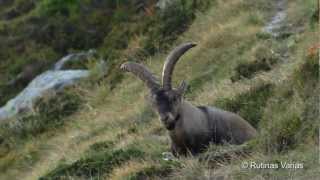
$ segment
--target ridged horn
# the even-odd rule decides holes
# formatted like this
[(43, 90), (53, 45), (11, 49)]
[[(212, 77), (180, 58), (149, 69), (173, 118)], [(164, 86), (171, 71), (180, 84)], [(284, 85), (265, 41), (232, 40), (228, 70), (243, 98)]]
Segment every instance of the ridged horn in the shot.
[(120, 67), (122, 70), (133, 73), (133, 74), (144, 82), (151, 90), (158, 89), (160, 86), (156, 77), (144, 66), (140, 64), (132, 62), (125, 62), (127, 63), (123, 63)]
[(170, 52), (164, 64), (162, 74), (162, 83), (163, 87), (165, 90), (169, 90), (172, 89), (171, 83), (172, 79), (172, 75), (175, 65), (178, 61), (181, 56), (188, 50), (197, 45), (194, 43), (185, 43), (180, 45)]

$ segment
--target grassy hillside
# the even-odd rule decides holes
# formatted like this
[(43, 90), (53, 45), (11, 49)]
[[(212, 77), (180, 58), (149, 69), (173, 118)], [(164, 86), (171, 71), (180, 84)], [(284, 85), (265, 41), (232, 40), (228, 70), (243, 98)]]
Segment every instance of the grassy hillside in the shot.
[[(180, 8), (183, 4), (186, 9), (179, 11), (175, 9), (172, 13), (180, 12), (182, 18), (172, 22), (170, 18), (155, 14), (151, 10), (136, 16), (124, 18), (132, 11), (120, 8), (123, 12), (111, 17), (121, 19), (105, 21), (103, 7), (111, 7), (110, 4), (89, 8), (90, 16), (98, 18), (94, 22), (81, 16), (84, 5), (71, 3), (62, 8), (46, 4), (50, 2), (37, 3), (22, 15), (9, 20), (1, 20), (2, 31), (7, 28), (17, 30), (7, 32), (26, 39), (17, 42), (25, 42), (29, 50), (22, 53), (12, 52), (20, 45), (3, 34), (0, 37), (9, 40), (13, 45), (1, 49), (4, 61), (1, 61), (1, 81), (5, 81), (18, 72), (26, 62), (22, 57), (39, 57), (52, 62), (68, 51), (77, 51), (89, 48), (97, 48), (100, 54), (106, 58), (111, 69), (108, 76), (98, 80), (93, 77), (87, 81), (69, 89), (57, 99), (46, 99), (38, 105), (39, 115), (16, 119), (1, 124), (0, 137), (0, 179), (206, 179), (210, 177), (230, 179), (316, 179), (319, 175), (319, 125), (318, 102), (319, 86), (318, 82), (319, 64), (318, 34), (319, 30), (315, 1), (293, 0), (286, 3), (287, 16), (280, 30), (280, 35), (276, 38), (262, 30), (276, 12), (275, 1), (253, 0), (216, 0), (208, 4), (195, 7), (191, 0), (173, 7)], [(120, 73), (118, 67), (121, 62), (130, 60), (142, 62), (151, 68), (156, 74), (160, 75), (163, 62), (169, 50), (176, 45), (187, 41), (197, 42), (198, 46), (186, 54), (176, 67), (174, 78), (175, 85), (184, 79), (188, 81), (190, 86), (185, 98), (196, 105), (212, 105), (237, 113), (258, 129), (259, 137), (248, 144), (252, 153), (241, 155), (232, 152), (225, 158), (219, 156), (220, 152), (228, 151), (235, 146), (212, 146), (203, 154), (197, 157), (189, 157), (166, 161), (162, 159), (162, 152), (169, 151), (169, 139), (166, 131), (159, 121), (157, 116), (150, 108), (144, 98), (148, 91), (133, 75)], [(102, 34), (103, 40), (94, 33), (93, 38), (85, 33), (72, 36), (54, 37), (52, 41), (32, 42), (34, 38), (17, 35), (25, 33), (21, 28), (34, 16), (48, 18), (40, 21), (58, 26), (66, 24), (56, 17), (65, 18), (67, 12), (67, 21), (83, 28), (87, 24), (96, 22), (96, 31)], [(303, 163), (303, 169), (251, 169), (241, 168), (244, 162), (260, 162), (280, 164), (281, 161)], [(79, 44), (78, 48), (68, 38), (64, 43), (72, 45), (63, 46), (55, 40), (63, 40), (69, 37)], [(7, 10), (25, 1), (16, 1), (1, 7)], [(4, 70), (11, 61), (20, 64), (11, 70)], [(122, 18), (126, 19), (125, 23), (120, 23)], [(149, 20), (139, 21), (148, 16)], [(113, 28), (104, 31), (109, 25)], [(137, 24), (136, 30), (130, 29)], [(121, 4), (127, 1), (116, 1)], [(182, 25), (176, 27), (178, 21)], [(34, 46), (40, 46), (40, 51)], [(47, 11), (44, 7), (52, 8)], [(86, 38), (93, 42), (86, 42)], [(122, 38), (129, 34), (128, 38)]]
[(0, 6), (4, 9), (0, 14), (0, 56), (1, 60), (0, 65), (0, 105), (2, 105), (9, 99), (18, 93), (26, 84), (18, 84), (13, 88), (7, 87), (6, 84), (20, 73), (27, 64), (43, 64), (38, 69), (39, 73), (49, 68), (60, 58), (69, 53), (83, 51), (90, 49), (96, 49), (101, 57), (106, 60), (110, 71), (108, 77), (104, 80), (112, 89), (122, 76), (115, 68), (126, 59), (140, 61), (151, 55), (166, 50), (179, 35), (186, 30), (195, 17), (195, 12), (206, 10), (210, 1), (203, 1), (199, 2), (191, 0), (185, 1), (178, 1), (162, 12), (157, 10), (156, 6), (156, 1), (137, 0), (131, 1), (127, 0), (115, 1), (111, 0), (101, 1), (88, 0), (84, 1), (69, 0), (65, 1), (59, 0), (42, 0), (37, 2), (33, 0), (15, 0)]

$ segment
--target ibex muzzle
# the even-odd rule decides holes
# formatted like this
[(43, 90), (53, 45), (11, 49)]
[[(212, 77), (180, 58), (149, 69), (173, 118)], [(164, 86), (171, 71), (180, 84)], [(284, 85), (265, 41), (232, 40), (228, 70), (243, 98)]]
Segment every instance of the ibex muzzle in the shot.
[(138, 63), (128, 62), (121, 65), (121, 69), (132, 73), (144, 82), (150, 90), (149, 100), (152, 106), (158, 113), (163, 124), (169, 132), (172, 141), (171, 148), (174, 155), (184, 154), (185, 155), (189, 152), (193, 154), (196, 154), (206, 149), (207, 146), (211, 143), (222, 143), (241, 144), (248, 140), (249, 140), (256, 136), (256, 130), (246, 121), (236, 114), (212, 107), (205, 106), (197, 107), (192, 105), (183, 99), (183, 96), (187, 88), (185, 81), (182, 82), (178, 88), (174, 89), (171, 84), (174, 68), (180, 57), (188, 50), (197, 44), (192, 43), (186, 43), (177, 47), (170, 53), (165, 62), (162, 73), (162, 84), (160, 84), (155, 76), (144, 66)]

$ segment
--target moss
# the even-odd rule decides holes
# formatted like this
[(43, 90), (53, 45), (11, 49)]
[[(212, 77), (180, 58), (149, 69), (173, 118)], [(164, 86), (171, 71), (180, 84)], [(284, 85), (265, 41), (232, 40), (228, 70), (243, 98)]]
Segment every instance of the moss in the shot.
[(130, 148), (132, 149), (121, 150), (123, 149), (100, 153), (79, 160), (72, 164), (68, 165), (61, 165), (46, 175), (40, 178), (41, 180), (50, 179), (52, 180), (57, 179), (61, 179), (69, 177), (80, 178), (91, 178), (98, 179), (109, 174), (113, 168), (118, 166), (125, 162), (135, 158), (143, 158), (144, 153), (138, 149)]
[(218, 99), (215, 103), (216, 106), (229, 111), (234, 112), (238, 114), (246, 120), (252, 125), (256, 128), (258, 124), (262, 117), (264, 108), (266, 105), (267, 101), (271, 95), (272, 97), (274, 85), (268, 83), (264, 83), (252, 88), (247, 92), (240, 94), (233, 98), (228, 98)]

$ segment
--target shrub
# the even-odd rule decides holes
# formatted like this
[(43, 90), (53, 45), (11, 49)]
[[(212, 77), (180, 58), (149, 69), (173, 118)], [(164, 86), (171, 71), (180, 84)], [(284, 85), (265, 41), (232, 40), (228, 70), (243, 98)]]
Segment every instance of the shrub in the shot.
[(272, 37), (272, 34), (265, 32), (258, 32), (256, 35), (257, 38), (260, 39), (264, 40), (269, 39), (273, 38)]
[(284, 85), (276, 88), (277, 95), (269, 100), (262, 120), (260, 126), (262, 135), (259, 139), (262, 146), (267, 152), (280, 151), (284, 151), (295, 148), (300, 143), (305, 143), (313, 139), (317, 142), (319, 125), (316, 121), (319, 117), (319, 112), (318, 110), (319, 104), (318, 100), (319, 88), (318, 80), (319, 66), (317, 58), (306, 57), (304, 62), (293, 74), (292, 78), (283, 83)]
[(79, 1), (77, 0), (42, 0), (40, 6), (40, 12), (42, 15), (46, 15), (51, 16), (49, 15), (59, 14), (68, 16), (71, 14), (76, 12), (79, 8)]
[(263, 118), (260, 123), (261, 135), (259, 139), (261, 147), (267, 152), (280, 152), (288, 149), (293, 147), (296, 143), (296, 134), (302, 126), (301, 115), (302, 109), (298, 109), (302, 106), (301, 101), (297, 95), (293, 92), (288, 89), (279, 86), (276, 90), (278, 91), (278, 96), (270, 99), (265, 111)]
[(303, 142), (307, 138), (311, 137), (315, 140), (317, 140), (319, 136), (318, 135), (319, 123), (315, 123), (319, 117), (319, 94), (320, 90), (319, 81), (319, 60), (318, 62), (319, 57), (318, 53), (314, 56), (306, 56), (304, 64), (297, 69), (294, 75), (294, 87), (297, 88), (297, 92), (304, 102), (304, 107), (302, 112), (301, 117), (303, 123), (300, 132), (296, 133), (300, 138), (298, 139)]
[(58, 94), (57, 96), (53, 97), (44, 98), (38, 101), (35, 105), (35, 113), (31, 115), (27, 115), (22, 117), (18, 119), (12, 119), (7, 123), (3, 123), (1, 126), (0, 135), (4, 137), (13, 137), (11, 136), (17, 137), (23, 139), (31, 136), (35, 136), (48, 130), (56, 128), (64, 124), (65, 117), (70, 115), (79, 109), (82, 101), (81, 97), (70, 90)]

